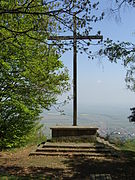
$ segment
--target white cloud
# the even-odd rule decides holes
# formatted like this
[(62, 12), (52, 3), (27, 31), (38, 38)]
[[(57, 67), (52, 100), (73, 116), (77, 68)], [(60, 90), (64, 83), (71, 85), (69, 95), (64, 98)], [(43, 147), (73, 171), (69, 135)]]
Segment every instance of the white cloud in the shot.
[(80, 116), (88, 116), (88, 114), (80, 114)]
[(103, 82), (101, 80), (97, 80), (97, 84), (101, 84)]

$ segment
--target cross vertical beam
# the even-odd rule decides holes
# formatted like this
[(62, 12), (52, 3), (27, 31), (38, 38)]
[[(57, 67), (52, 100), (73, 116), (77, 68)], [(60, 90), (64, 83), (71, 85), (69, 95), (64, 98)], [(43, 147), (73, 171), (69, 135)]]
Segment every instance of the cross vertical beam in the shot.
[(57, 40), (55, 41), (62, 40), (73, 40), (73, 126), (77, 126), (77, 40), (102, 40), (103, 38), (103, 36), (101, 35), (89, 35), (91, 36), (87, 35), (88, 36), (77, 35), (76, 28), (77, 30), (76, 17), (76, 13), (74, 13), (73, 18), (73, 36), (51, 36), (47, 39), (50, 40), (54, 40), (52, 41)]
[(77, 40), (76, 36), (77, 38), (76, 29), (76, 15), (74, 12), (73, 21), (73, 126), (77, 126)]

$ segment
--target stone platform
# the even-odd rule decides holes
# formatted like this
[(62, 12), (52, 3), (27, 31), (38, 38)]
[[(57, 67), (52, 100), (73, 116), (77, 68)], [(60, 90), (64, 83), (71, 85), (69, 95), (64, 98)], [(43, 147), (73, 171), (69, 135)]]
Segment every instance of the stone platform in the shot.
[(77, 138), (78, 140), (78, 138), (83, 139), (81, 138), (95, 140), (97, 135), (97, 131), (98, 129), (97, 127), (85, 126), (55, 126), (50, 128), (52, 131), (52, 139), (58, 139), (56, 140), (64, 139), (69, 137), (71, 141), (72, 140), (73, 140)]
[(37, 151), (34, 151), (29, 154), (30, 156), (34, 155), (38, 156), (42, 155), (43, 156), (65, 156), (70, 157), (74, 156), (81, 157), (85, 156), (93, 158), (118, 158), (119, 156), (118, 150), (113, 146), (107, 142), (101, 139), (99, 138), (101, 137), (97, 137), (97, 141), (92, 143), (86, 142), (88, 143), (82, 142), (77, 143), (75, 142), (51, 142), (49, 141), (39, 144), (36, 150)]

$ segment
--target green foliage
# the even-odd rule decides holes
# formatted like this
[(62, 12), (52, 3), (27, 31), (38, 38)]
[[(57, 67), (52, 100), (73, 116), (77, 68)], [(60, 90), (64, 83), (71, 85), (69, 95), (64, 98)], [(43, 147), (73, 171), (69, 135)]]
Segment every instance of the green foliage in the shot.
[(30, 132), (26, 138), (24, 146), (25, 145), (35, 145), (36, 143), (36, 145), (41, 143), (42, 142), (46, 142), (47, 140), (46, 136), (45, 135), (45, 128), (43, 124), (37, 123), (37, 125), (33, 127), (32, 131)]
[(131, 139), (133, 140), (127, 140), (120, 148), (123, 150), (127, 150), (134, 151), (135, 153), (135, 139)]
[[(100, 13), (101, 14), (96, 15), (95, 11), (98, 11), (99, 2), (88, 0), (82, 0), (84, 1), (76, 0), (59, 0), (55, 1), (47, 0), (26, 0), (28, 1), (21, 0), (13, 1), (5, 0), (1, 0), (1, 4), (0, 15), (5, 18), (5, 21), (13, 17), (16, 20), (12, 23), (10, 23), (10, 27), (7, 27), (6, 24), (0, 26), (3, 29), (8, 30), (8, 37), (3, 39), (11, 38), (13, 34), (24, 34), (29, 37), (36, 39), (44, 43), (46, 36), (55, 35), (59, 33), (66, 33), (68, 32), (73, 33), (73, 14), (76, 13), (77, 33), (79, 35), (87, 35), (85, 36), (91, 35), (92, 24), (102, 20), (104, 16), (104, 12)], [(58, 40), (57, 42), (50, 41), (49, 43), (56, 46), (58, 51), (63, 52), (68, 51), (66, 50), (72, 49), (72, 40), (67, 42), (68, 41), (62, 41)], [(92, 43), (90, 39), (88, 43), (83, 40), (77, 42), (78, 49), (81, 53), (85, 51), (88, 56), (91, 56), (91, 52), (86, 48)], [(99, 34), (100, 31), (96, 30), (96, 34)]]
[(127, 88), (131, 90), (131, 91), (135, 91), (135, 47), (134, 49), (135, 45), (133, 43), (127, 42), (119, 42), (119, 41), (115, 43), (113, 40), (108, 39), (104, 41), (104, 48), (100, 49), (99, 51), (99, 55), (103, 55), (107, 56), (110, 61), (113, 62), (117, 63), (119, 59), (120, 60), (121, 60), (123, 65), (127, 70), (126, 78), (125, 79), (127, 86)]
[[(0, 34), (0, 76), (0, 145), (1, 148), (7, 148), (19, 146), (26, 143), (27, 140), (31, 138), (31, 133), (37, 132), (37, 130), (39, 119), (39, 115), (42, 111), (43, 108), (48, 109), (57, 102), (57, 96), (69, 90), (69, 84), (68, 82), (69, 78), (67, 69), (64, 67), (63, 63), (59, 60), (59, 56), (56, 51), (57, 50), (47, 45), (47, 40), (48, 32), (45, 30), (50, 27), (49, 22), (52, 20), (43, 15), (42, 22), (38, 15), (34, 17), (30, 15), (14, 14), (3, 14), (0, 18), (0, 26), (3, 27)], [(9, 9), (15, 6), (19, 8), (21, 1), (12, 1), (8, 3), (10, 1), (1, 1), (2, 7), (4, 8), (8, 7)], [(39, 8), (37, 4), (41, 1), (36, 1), (35, 8)], [(51, 23), (52, 27), (55, 28), (55, 23)], [(48, 8), (45, 6), (44, 10)]]
[(123, 137), (119, 137), (114, 134), (113, 135), (113, 131), (112, 133), (106, 135), (105, 140), (109, 141), (110, 143), (114, 144), (122, 150), (126, 150), (133, 151), (135, 152), (135, 139), (134, 136), (131, 140), (131, 138), (125, 138), (123, 134)]
[(132, 112), (130, 116), (128, 117), (130, 122), (135, 122), (135, 108), (130, 108), (131, 112)]

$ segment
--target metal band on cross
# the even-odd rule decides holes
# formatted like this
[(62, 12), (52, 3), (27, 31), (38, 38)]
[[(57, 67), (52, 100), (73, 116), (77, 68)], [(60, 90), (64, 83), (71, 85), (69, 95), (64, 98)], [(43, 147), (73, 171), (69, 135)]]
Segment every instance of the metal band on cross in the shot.
[(78, 38), (80, 40), (102, 40), (103, 38), (103, 36), (99, 35), (83, 36), (77, 36), (76, 27), (76, 16), (74, 13), (73, 20), (73, 36), (51, 36), (47, 39), (50, 40), (73, 40), (73, 126), (77, 126), (77, 42)]

